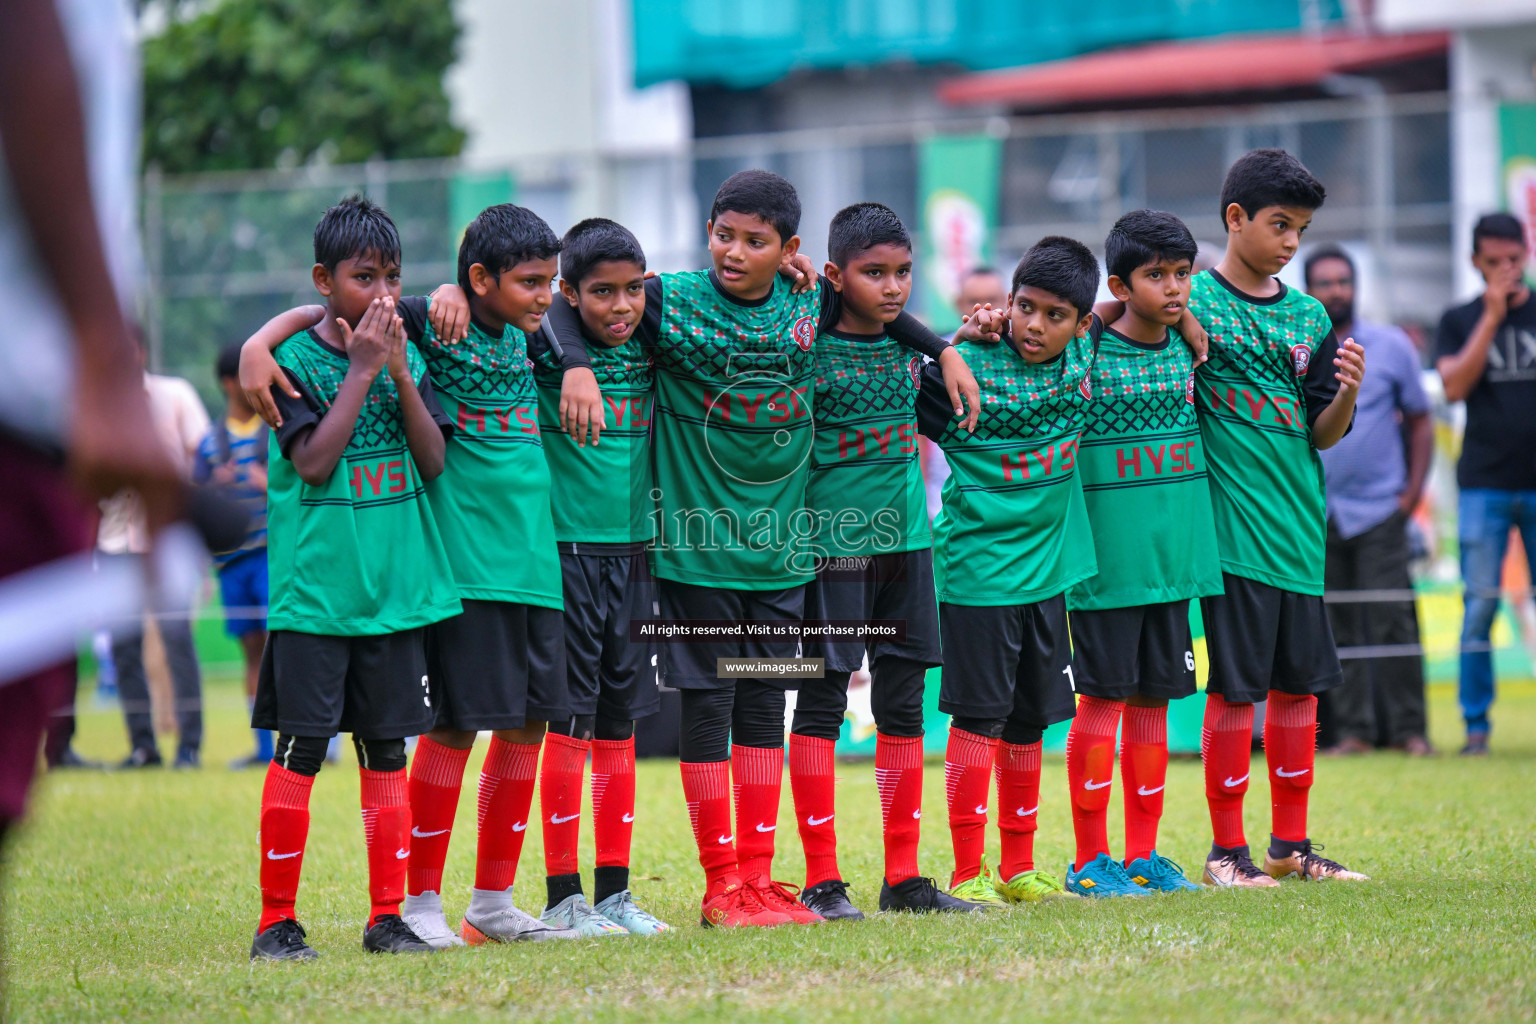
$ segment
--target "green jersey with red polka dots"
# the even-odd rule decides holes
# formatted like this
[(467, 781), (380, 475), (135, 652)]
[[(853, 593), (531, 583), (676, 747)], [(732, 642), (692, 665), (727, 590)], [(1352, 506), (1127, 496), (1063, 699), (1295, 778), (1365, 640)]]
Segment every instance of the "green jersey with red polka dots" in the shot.
[(709, 272), (662, 274), (663, 303), (655, 350), (656, 393), (653, 455), (659, 517), (653, 568), (659, 578), (724, 589), (777, 590), (805, 583), (812, 571), (804, 497), (814, 431), (812, 420), (817, 324), (822, 298), (817, 287), (797, 296), (780, 276), (765, 299), (751, 304), (735, 301), (715, 285)]
[(560, 427), (559, 408), (564, 369), (551, 348), (534, 357), (540, 420), (552, 482), (552, 505), (556, 541), (574, 543), (629, 543), (651, 540), (655, 529), (649, 444), (654, 378), (651, 356), (634, 337), (615, 347), (588, 338), (585, 345), (604, 403), (604, 423), (599, 443), (580, 447)]
[(1098, 355), (1090, 378), (1092, 396), (1077, 458), (1099, 572), (1069, 591), (1069, 607), (1088, 610), (1120, 608), (1182, 600), (1219, 593), (1222, 587), (1205, 458), (1195, 405), (1193, 355), (1174, 329), (1158, 345), (1143, 344), (1102, 326), (1095, 317), (1094, 330), (1099, 333)]
[[(373, 380), (348, 443), (335, 468), (322, 485), (306, 484), (283, 451), (300, 421), (285, 408), (285, 429), (272, 435), (268, 474), (268, 560), (271, 583), (268, 628), (323, 635), (379, 635), (418, 628), (460, 613), (460, 603), (435, 514), (407, 444), (398, 391), (388, 371), (380, 371)], [(286, 339), (273, 354), (304, 396), (297, 410), (315, 424), (329, 412), (350, 366), (346, 354), (305, 331)], [(408, 345), (408, 365), (412, 378), (421, 383), (428, 373), (420, 353)]]
[(939, 601), (968, 606), (998, 606), (1031, 603), (1054, 597), (1097, 571), (1078, 470), (1078, 447), (1091, 395), (1090, 376), (1094, 361), (1094, 341), (1075, 337), (1059, 357), (1045, 364), (1031, 364), (1009, 343), (966, 343), (960, 350), (980, 385), (981, 408), (975, 433), (967, 432), (953, 413), (940, 375), (934, 367), (925, 367), (919, 419), (924, 433), (940, 443), (952, 471), (942, 490), (943, 505), (933, 524), (934, 563)]
[(1304, 385), (1315, 356), (1332, 337), (1331, 320), (1318, 300), (1283, 285), (1275, 296), (1261, 299), (1240, 294), (1210, 271), (1193, 278), (1189, 308), (1210, 336), (1210, 358), (1196, 373), (1196, 403), (1209, 466), (1210, 492), (1223, 571), (1297, 593), (1323, 594), (1325, 518), (1323, 465), (1312, 442)]
[(921, 357), (885, 335), (872, 336), (848, 334), (833, 330), (823, 331), (816, 339), (813, 458), (806, 491), (806, 505), (817, 519), (816, 553), (829, 556), (857, 556), (924, 549), (931, 545), (924, 486), (917, 457), (916, 397), (920, 383)]
[(467, 339), (454, 344), (443, 343), (427, 325), (419, 340), (444, 409), (457, 428), (448, 447), (445, 471), (428, 486), (461, 597), (563, 608), (559, 559), (551, 510), (551, 481), (540, 434), (537, 398), (525, 334), (509, 325), (497, 335), (472, 322)]

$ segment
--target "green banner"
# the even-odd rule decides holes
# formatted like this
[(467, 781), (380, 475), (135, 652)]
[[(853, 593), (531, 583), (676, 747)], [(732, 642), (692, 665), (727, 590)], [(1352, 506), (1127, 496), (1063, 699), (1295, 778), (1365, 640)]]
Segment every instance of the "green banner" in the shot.
[(958, 326), (959, 318), (953, 307), (961, 279), (968, 270), (989, 260), (992, 232), (997, 222), (1002, 148), (1001, 139), (990, 135), (938, 135), (922, 141), (919, 157), (919, 180), (924, 258), (921, 268), (924, 300), (922, 314), (934, 331), (947, 332)]
[(451, 248), (456, 253), (466, 227), (481, 211), (491, 206), (515, 201), (516, 191), (515, 179), (508, 170), (488, 172), (461, 172), (449, 182), (449, 223)]
[(1500, 107), (1499, 117), (1502, 157), (1500, 166), (1502, 195), (1506, 208), (1520, 220), (1525, 227), (1527, 239), (1531, 241), (1532, 257), (1527, 266), (1527, 279), (1536, 280), (1536, 104), (1507, 104)]

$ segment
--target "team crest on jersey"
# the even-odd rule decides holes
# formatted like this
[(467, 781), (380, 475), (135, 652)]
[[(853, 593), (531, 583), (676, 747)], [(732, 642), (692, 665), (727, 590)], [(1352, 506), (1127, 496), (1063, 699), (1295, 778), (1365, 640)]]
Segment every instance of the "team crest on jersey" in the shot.
[(914, 389), (920, 389), (921, 382), (920, 378), (922, 362), (921, 357), (913, 357), (909, 363), (909, 373)]
[(1083, 398), (1092, 400), (1092, 391), (1089, 379), (1085, 376), (1080, 383), (1078, 388)]
[(1192, 371), (1186, 381), (1185, 392), (1186, 404), (1194, 404), (1195, 400), (1195, 375)]
[(804, 316), (796, 321), (792, 329), (792, 336), (802, 351), (809, 352), (813, 346), (815, 334), (815, 322), (811, 316)]
[(1296, 377), (1303, 377), (1307, 373), (1312, 355), (1311, 349), (1306, 344), (1297, 344), (1290, 349), (1290, 357)]

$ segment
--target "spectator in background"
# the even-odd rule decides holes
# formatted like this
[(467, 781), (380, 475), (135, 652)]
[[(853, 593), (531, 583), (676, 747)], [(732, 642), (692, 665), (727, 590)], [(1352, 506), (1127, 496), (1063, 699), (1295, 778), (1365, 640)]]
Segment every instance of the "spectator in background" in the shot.
[(1443, 314), (1436, 339), (1436, 364), (1448, 402), (1466, 402), (1466, 426), (1457, 473), (1460, 558), (1465, 592), (1461, 642), (1459, 699), (1467, 731), (1462, 755), (1486, 755), (1495, 685), (1490, 633), (1499, 606), (1501, 572), (1512, 527), (1517, 527), (1536, 578), (1536, 307), (1524, 277), (1529, 253), (1522, 224), (1512, 215), (1497, 213), (1483, 216), (1474, 227), (1472, 261), (1487, 286), (1482, 296)]
[[(220, 352), (216, 364), (216, 377), (227, 401), (224, 415), (208, 431), (197, 448), (192, 474), (194, 484), (217, 487), (231, 500), (241, 505), (250, 517), (247, 533), (239, 549), (214, 554), (228, 634), (242, 647), (248, 703), (254, 705), (260, 663), (267, 636), (265, 613), (268, 597), (266, 506), (269, 429), (248, 403), (238, 381), (240, 346), (234, 343)], [(255, 752), (232, 763), (231, 768), (264, 767), (273, 757), (273, 735), (269, 730), (255, 729)]]
[[(1345, 682), (1324, 696), (1323, 711), (1338, 740), (1325, 754), (1366, 753), (1379, 744), (1422, 756), (1433, 752), (1428, 740), (1423, 667), (1416, 607), (1411, 596), (1383, 599), (1370, 592), (1411, 592), (1409, 518), (1421, 499), (1433, 451), (1430, 403), (1422, 385), (1420, 357), (1409, 338), (1399, 328), (1355, 319), (1356, 274), (1352, 259), (1341, 249), (1329, 246), (1315, 249), (1303, 264), (1307, 291), (1324, 305), (1338, 339), (1351, 337), (1365, 349), (1369, 370), (1358, 395), (1352, 429), (1336, 446), (1320, 453), (1328, 486), (1325, 579), (1329, 616), (1343, 659)], [(1412, 653), (1350, 658), (1351, 647), (1413, 648)]]
[[(183, 379), (144, 372), (145, 354), (142, 337), (136, 334), (136, 357), (156, 436), (183, 480), (189, 478), (194, 455), (209, 427), (209, 417), (191, 384)], [(183, 611), (153, 608), (172, 682), (179, 743), (173, 766), (180, 768), (199, 767), (202, 728), (200, 672), (194, 648), (190, 617)], [(119, 624), (114, 630), (112, 654), (131, 749), (121, 768), (158, 766), (163, 763), (157, 747), (143, 655), (143, 631), (141, 622)], [(96, 538), (99, 559), (139, 559), (148, 553), (150, 534), (141, 497), (133, 490), (123, 490), (101, 503), (101, 519)]]

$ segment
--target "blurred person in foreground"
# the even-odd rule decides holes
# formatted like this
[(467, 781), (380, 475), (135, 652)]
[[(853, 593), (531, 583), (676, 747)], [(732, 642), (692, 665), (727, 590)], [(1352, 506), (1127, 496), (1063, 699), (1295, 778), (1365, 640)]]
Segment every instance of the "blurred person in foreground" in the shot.
[[(1412, 592), (1408, 522), (1422, 496), (1434, 447), (1429, 400), (1421, 384), (1419, 355), (1406, 334), (1394, 326), (1358, 320), (1355, 315), (1356, 268), (1345, 250), (1327, 245), (1314, 250), (1303, 264), (1307, 292), (1323, 304), (1337, 338), (1352, 337), (1365, 349), (1372, 371), (1362, 382), (1352, 431), (1321, 455), (1327, 487), (1325, 590), (1344, 599), (1326, 605), (1339, 647), (1418, 648), (1419, 628), (1414, 600), (1357, 600), (1355, 592)], [(1324, 696), (1324, 717), (1333, 723), (1337, 742), (1323, 752), (1338, 755), (1370, 752), (1378, 743), (1419, 756), (1433, 753), (1428, 740), (1422, 655), (1416, 650), (1401, 655), (1344, 659), (1344, 683)]]
[(1436, 364), (1448, 402), (1466, 402), (1465, 434), (1457, 468), (1459, 549), (1465, 592), (1461, 641), (1459, 700), (1467, 731), (1462, 755), (1477, 756), (1487, 754), (1490, 728), (1489, 711), (1496, 692), (1490, 635), (1500, 600), (1500, 576), (1513, 526), (1519, 529), (1527, 558), (1536, 577), (1536, 306), (1524, 277), (1530, 254), (1521, 222), (1507, 213), (1482, 216), (1473, 230), (1472, 261), (1487, 286), (1482, 296), (1444, 313), (1436, 336)]
[[(249, 403), (239, 383), (240, 345), (232, 343), (219, 352), (215, 368), (217, 380), (226, 400), (226, 411), (205, 433), (195, 452), (192, 474), (194, 484), (215, 488), (244, 509), (250, 520), (239, 548), (214, 554), (227, 633), (243, 650), (247, 702), (254, 707), (260, 664), (267, 637), (266, 612), (269, 597), (267, 551), (267, 473), (270, 430)], [(270, 730), (254, 728), (255, 751), (231, 763), (230, 768), (264, 768), (274, 754), (274, 736)]]
[[(9, 315), (8, 329), (0, 338), (0, 475), (8, 484), (0, 493), (0, 597), (7, 577), (89, 548), (89, 501), (131, 486), (142, 495), (149, 523), (167, 523), (176, 500), (175, 468), (156, 439), (123, 307), (134, 243), (137, 91), (131, 17), (116, 0), (85, 0), (56, 8), (50, 0), (7, 0), (0, 7), (0, 285)], [(49, 715), (72, 691), (74, 666), (68, 663), (22, 676), (15, 666), (0, 665), (0, 834), (19, 820), (38, 758), (39, 740)]]
[[(184, 379), (145, 372), (143, 337), (135, 330), (134, 367), (141, 374), (154, 432), (181, 479), (190, 479), (194, 455), (209, 429), (209, 418), (193, 386)], [(155, 617), (171, 680), (178, 740), (173, 766), (182, 769), (199, 767), (202, 732), (201, 681), (188, 610), (154, 606), (147, 610)], [(119, 766), (124, 769), (160, 766), (164, 763), (157, 746), (145, 660), (143, 620), (114, 623), (111, 653), (131, 751)], [(101, 502), (96, 546), (98, 562), (143, 560), (150, 552), (150, 526), (143, 499), (134, 488), (125, 488)]]

